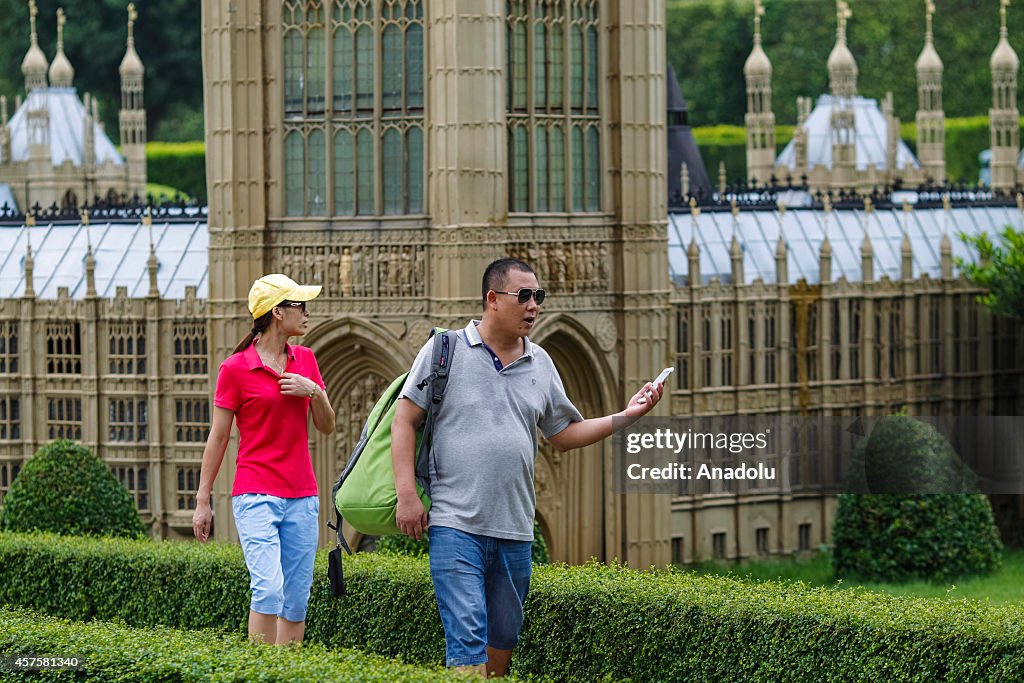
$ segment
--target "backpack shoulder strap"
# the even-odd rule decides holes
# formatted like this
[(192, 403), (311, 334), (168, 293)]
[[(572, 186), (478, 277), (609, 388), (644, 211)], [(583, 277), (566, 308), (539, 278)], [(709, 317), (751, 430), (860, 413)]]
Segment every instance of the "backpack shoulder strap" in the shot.
[(431, 373), (417, 384), (417, 389), (422, 390), (429, 385), (431, 386), (431, 405), (437, 405), (441, 403), (448, 382), (450, 365), (457, 339), (457, 334), (453, 331), (434, 328), (431, 334), (433, 339)]

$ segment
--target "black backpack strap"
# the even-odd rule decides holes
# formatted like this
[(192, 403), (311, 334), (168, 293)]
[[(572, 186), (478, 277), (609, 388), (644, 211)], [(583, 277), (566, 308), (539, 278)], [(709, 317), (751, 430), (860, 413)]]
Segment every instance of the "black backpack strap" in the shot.
[[(415, 469), (417, 481), (429, 495), (430, 482), (428, 460), (433, 440), (433, 426), (435, 415), (442, 402), (450, 376), (450, 370), (458, 338), (456, 331), (440, 331), (436, 329), (433, 332), (433, 341), (431, 373), (416, 385), (421, 390), (429, 385), (431, 398), (428, 403), (419, 450), (416, 458)], [(436, 460), (434, 472), (437, 477)]]

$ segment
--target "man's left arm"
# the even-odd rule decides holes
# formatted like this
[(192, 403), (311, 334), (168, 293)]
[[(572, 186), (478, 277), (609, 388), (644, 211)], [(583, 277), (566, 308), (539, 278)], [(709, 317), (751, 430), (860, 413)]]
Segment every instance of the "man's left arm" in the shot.
[[(591, 445), (632, 424), (638, 419), (650, 412), (660, 400), (664, 391), (664, 384), (654, 385), (648, 381), (637, 393), (633, 395), (625, 409), (617, 413), (597, 418), (588, 419), (571, 423), (561, 431), (549, 437), (548, 440), (556, 450), (562, 452)], [(646, 395), (645, 403), (638, 402)]]

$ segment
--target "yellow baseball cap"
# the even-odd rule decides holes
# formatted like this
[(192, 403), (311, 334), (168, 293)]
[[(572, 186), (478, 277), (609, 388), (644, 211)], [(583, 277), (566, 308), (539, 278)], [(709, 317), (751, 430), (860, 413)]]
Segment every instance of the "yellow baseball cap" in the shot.
[(307, 302), (315, 298), (321, 293), (322, 286), (304, 286), (298, 284), (288, 277), (282, 274), (268, 274), (256, 280), (253, 284), (248, 295), (248, 306), (253, 318), (257, 319), (269, 312), (272, 308), (285, 301)]

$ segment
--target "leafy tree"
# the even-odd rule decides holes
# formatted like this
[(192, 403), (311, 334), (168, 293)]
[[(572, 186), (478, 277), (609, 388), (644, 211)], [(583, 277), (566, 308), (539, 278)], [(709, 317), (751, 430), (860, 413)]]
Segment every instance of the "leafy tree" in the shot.
[(1000, 235), (1000, 243), (996, 245), (986, 232), (973, 236), (961, 233), (960, 238), (978, 253), (978, 263), (971, 263), (957, 257), (956, 264), (973, 284), (989, 290), (979, 300), (996, 315), (1019, 319), (1024, 318), (1024, 233), (1007, 226)]
[(43, 531), (69, 535), (98, 535), (142, 537), (145, 531), (132, 497), (102, 460), (80, 444), (67, 440), (57, 440), (41, 448), (24, 465), (5, 497), (0, 520), (0, 529), (15, 531)]

